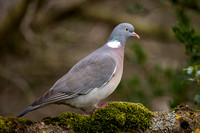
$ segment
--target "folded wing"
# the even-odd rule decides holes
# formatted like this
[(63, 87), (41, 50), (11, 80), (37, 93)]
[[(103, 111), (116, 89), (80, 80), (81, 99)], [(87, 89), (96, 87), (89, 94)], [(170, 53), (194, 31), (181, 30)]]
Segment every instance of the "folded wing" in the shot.
[(75, 97), (79, 95), (84, 95), (88, 93), (95, 88), (99, 88), (99, 89), (108, 83), (114, 74), (117, 68), (115, 60), (113, 59), (109, 53), (101, 54), (97, 52), (94, 53), (96, 54), (91, 54), (79, 62), (66, 74), (56, 82), (52, 88), (41, 97), (32, 104), (30, 105), (33, 106), (40, 105), (57, 102), (63, 100)]

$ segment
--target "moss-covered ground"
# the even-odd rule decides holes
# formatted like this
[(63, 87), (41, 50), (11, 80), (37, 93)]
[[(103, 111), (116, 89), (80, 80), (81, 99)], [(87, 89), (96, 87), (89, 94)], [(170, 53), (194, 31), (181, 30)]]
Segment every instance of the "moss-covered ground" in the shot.
[(151, 122), (151, 118), (155, 115), (154, 114), (141, 104), (137, 103), (121, 102), (110, 102), (112, 103), (108, 103), (108, 106), (101, 108), (100, 107), (97, 111), (90, 115), (81, 115), (74, 113), (70, 112), (64, 113), (58, 116), (54, 117), (47, 117), (42, 120), (46, 124), (58, 125), (62, 127), (67, 129), (71, 128), (76, 132), (116, 132), (127, 131), (144, 130), (148, 128)]
[(26, 128), (28, 126), (35, 123), (34, 121), (27, 119), (12, 117), (0, 117), (0, 133), (11, 132), (24, 132), (24, 131)]
[[(55, 127), (61, 127), (64, 129), (73, 131), (78, 132), (121, 132), (126, 131), (131, 132), (144, 130), (148, 128), (149, 128), (150, 124), (152, 120), (151, 118), (155, 115), (140, 103), (118, 102), (111, 102), (105, 107), (100, 108), (96, 110), (93, 114), (89, 115), (82, 115), (71, 112), (67, 112), (59, 115), (55, 117), (47, 117), (42, 120), (46, 125), (49, 125)], [(28, 132), (32, 129), (35, 129), (35, 132), (37, 128), (31, 128), (27, 131), (27, 127), (34, 127), (35, 123), (37, 127), (37, 123), (41, 124), (41, 122), (35, 122), (31, 120), (27, 119), (12, 117), (0, 117), (0, 132)]]

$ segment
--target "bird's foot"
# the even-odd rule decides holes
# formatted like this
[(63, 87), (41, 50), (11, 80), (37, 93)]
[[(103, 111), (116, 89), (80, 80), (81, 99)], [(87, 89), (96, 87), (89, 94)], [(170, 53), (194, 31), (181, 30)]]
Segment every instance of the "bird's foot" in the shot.
[(107, 102), (100, 105), (97, 105), (97, 109), (100, 108), (108, 106), (108, 103), (110, 102)]
[(107, 102), (100, 105), (97, 105), (93, 112), (91, 113), (93, 114), (100, 108), (108, 106), (108, 103), (110, 102)]

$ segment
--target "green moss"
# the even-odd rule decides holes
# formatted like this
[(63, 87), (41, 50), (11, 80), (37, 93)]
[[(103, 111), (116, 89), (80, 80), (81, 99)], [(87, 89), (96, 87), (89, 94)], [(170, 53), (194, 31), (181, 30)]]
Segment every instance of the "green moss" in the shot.
[(0, 132), (23, 132), (26, 128), (27, 126), (33, 124), (34, 122), (28, 119), (19, 118), (13, 117), (0, 117)]
[(174, 112), (183, 111), (189, 111), (190, 113), (193, 112), (198, 112), (198, 110), (194, 110), (188, 107), (190, 106), (181, 104), (179, 105), (178, 105), (174, 108), (171, 109), (171, 111), (176, 111)]
[(122, 102), (110, 102), (107, 107), (99, 108), (96, 112), (91, 115), (87, 116), (88, 115), (81, 115), (70, 112), (65, 113), (60, 115), (56, 117), (48, 117), (43, 119), (43, 122), (45, 122), (45, 124), (49, 124), (58, 125), (64, 128), (68, 128), (70, 127), (76, 132), (112, 132), (127, 131), (131, 131), (139, 129), (145, 130), (145, 129), (149, 128), (150, 123), (151, 121), (151, 117), (155, 116), (154, 115), (154, 114), (141, 104), (136, 103)]
[(78, 131), (86, 130), (84, 129), (87, 124), (86, 125), (87, 121), (87, 118), (90, 117), (86, 115), (82, 115), (71, 112), (67, 112), (55, 117), (47, 117), (42, 120), (44, 123), (49, 125), (50, 124), (54, 125), (58, 125), (62, 127), (67, 129), (71, 127), (73, 127), (73, 130)]

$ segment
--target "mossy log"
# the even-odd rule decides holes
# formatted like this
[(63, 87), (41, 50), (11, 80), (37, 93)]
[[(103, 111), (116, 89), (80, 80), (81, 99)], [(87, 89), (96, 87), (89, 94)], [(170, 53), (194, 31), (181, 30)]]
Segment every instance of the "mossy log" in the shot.
[(71, 112), (64, 113), (58, 116), (54, 117), (49, 117), (43, 118), (43, 120), (39, 122), (34, 121), (27, 119), (12, 117), (0, 117), (0, 132), (61, 132), (71, 133), (78, 132), (137, 132), (156, 133), (169, 132), (200, 133), (200, 112), (191, 109), (187, 106), (181, 105), (169, 112), (152, 112), (150, 111), (140, 103), (118, 102), (110, 102), (106, 107), (100, 108), (90, 115), (82, 115)]

